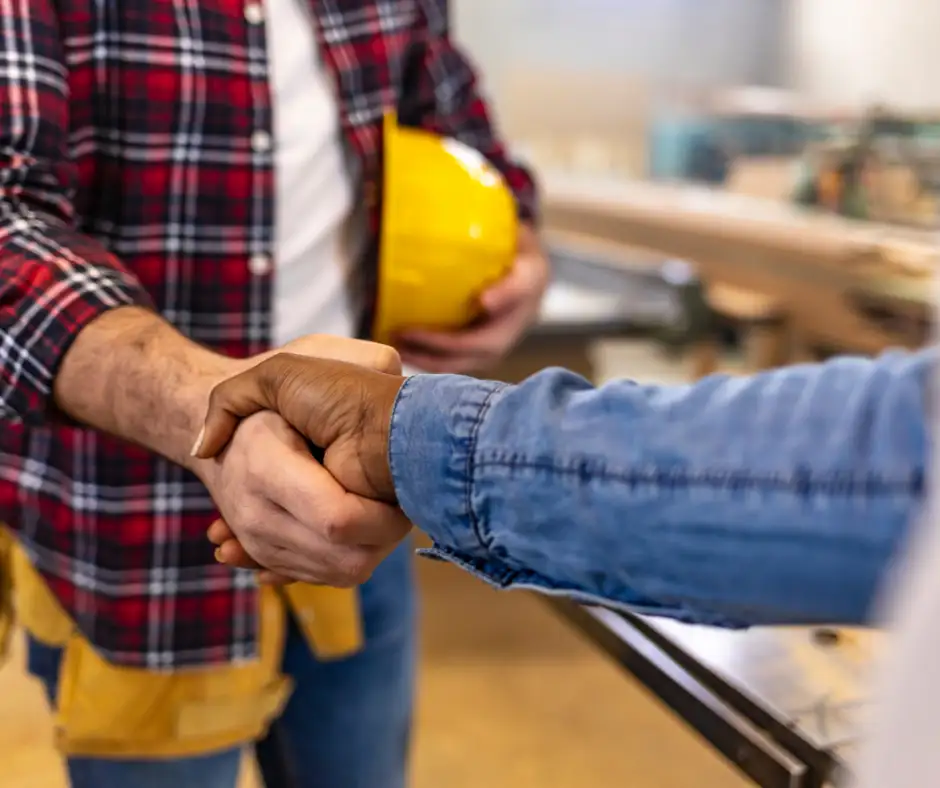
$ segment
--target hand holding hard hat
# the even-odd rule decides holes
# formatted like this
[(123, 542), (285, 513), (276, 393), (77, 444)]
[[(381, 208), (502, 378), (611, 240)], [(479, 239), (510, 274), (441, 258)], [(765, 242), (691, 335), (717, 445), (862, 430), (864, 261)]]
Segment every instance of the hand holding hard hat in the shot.
[(532, 229), (520, 226), (513, 197), (499, 172), (478, 152), (460, 143), (421, 130), (400, 127), (391, 112), (385, 121), (384, 168), (379, 254), (378, 300), (374, 328), (375, 340), (398, 346), (405, 362), (431, 372), (467, 372), (488, 366), (509, 350), (536, 317), (548, 277), (549, 266)]

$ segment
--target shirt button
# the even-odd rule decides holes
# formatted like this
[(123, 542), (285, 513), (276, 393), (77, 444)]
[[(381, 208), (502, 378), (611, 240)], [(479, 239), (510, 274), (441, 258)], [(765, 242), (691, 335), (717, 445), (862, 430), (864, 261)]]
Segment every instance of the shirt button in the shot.
[(264, 20), (264, 10), (260, 2), (250, 2), (244, 6), (244, 19), (251, 25), (260, 25)]
[(270, 273), (272, 266), (271, 258), (267, 255), (262, 254), (258, 254), (250, 257), (248, 264), (249, 271), (254, 275), (258, 276), (262, 276)]
[(267, 131), (260, 130), (253, 133), (251, 139), (251, 146), (254, 151), (260, 153), (268, 152), (272, 146), (272, 140), (271, 136)]

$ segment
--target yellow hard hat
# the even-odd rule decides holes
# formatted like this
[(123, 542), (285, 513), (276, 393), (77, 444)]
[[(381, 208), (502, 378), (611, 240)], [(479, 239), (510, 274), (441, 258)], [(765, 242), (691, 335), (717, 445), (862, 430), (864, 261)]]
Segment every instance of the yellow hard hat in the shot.
[(384, 177), (378, 257), (378, 292), (373, 335), (376, 341), (388, 343), (395, 333), (408, 328), (457, 329), (471, 322), (478, 315), (478, 295), (509, 272), (516, 252), (518, 226), (514, 198), (501, 174), (477, 151), (461, 143), (421, 130), (399, 126), (394, 112), (388, 112), (384, 124)]

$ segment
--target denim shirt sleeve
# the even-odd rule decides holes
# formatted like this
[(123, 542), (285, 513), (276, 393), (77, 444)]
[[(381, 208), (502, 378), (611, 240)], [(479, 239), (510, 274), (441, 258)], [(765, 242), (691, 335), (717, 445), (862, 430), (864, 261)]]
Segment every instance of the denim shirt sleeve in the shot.
[(402, 508), (435, 542), (430, 554), (456, 563), (503, 588), (526, 588), (678, 620), (724, 626), (864, 622), (881, 577), (923, 500), (928, 444), (925, 413), (928, 379), (937, 353), (889, 354), (875, 360), (843, 357), (823, 364), (797, 366), (744, 378), (714, 376), (691, 385), (657, 386), (619, 380), (597, 388), (570, 372), (551, 368), (515, 386), (454, 376), (415, 376), (403, 386), (392, 418), (390, 461)]

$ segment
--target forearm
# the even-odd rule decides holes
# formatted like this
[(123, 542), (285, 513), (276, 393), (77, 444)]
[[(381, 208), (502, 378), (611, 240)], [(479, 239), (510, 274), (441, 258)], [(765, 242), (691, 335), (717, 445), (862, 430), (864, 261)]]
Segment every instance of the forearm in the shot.
[(182, 377), (174, 375), (174, 364), (183, 364), (192, 356), (205, 361), (205, 353), (181, 338), (149, 310), (150, 298), (135, 276), (97, 240), (76, 230), (70, 195), (74, 192), (79, 174), (68, 156), (70, 131), (68, 65), (58, 15), (58, 5), (50, 0), (32, 0), (4, 10), (6, 24), (18, 33), (7, 37), (7, 59), (20, 67), (0, 71), (0, 169), (3, 175), (0, 191), (0, 421), (19, 421), (38, 426), (55, 417), (56, 408), (83, 423), (108, 430), (178, 456), (175, 443), (182, 419), (179, 402), (190, 396), (187, 385), (171, 390)]
[(99, 243), (50, 214), (28, 213), (0, 200), (0, 228), (8, 230), (0, 249), (0, 417), (40, 425), (64, 416), (76, 422), (137, 443), (184, 465), (190, 464), (189, 449), (199, 429), (211, 387), (224, 376), (224, 369), (239, 370), (236, 362), (217, 355), (186, 339), (151, 309), (149, 297), (134, 276)]
[(210, 391), (215, 384), (240, 369), (237, 362), (206, 349), (187, 339), (154, 312), (138, 307), (124, 307), (105, 312), (85, 327), (71, 345), (54, 380), (54, 401), (57, 408), (75, 421), (139, 444), (182, 465), (190, 464), (189, 451), (202, 424)]
[(881, 576), (921, 504), (928, 445), (925, 422), (926, 387), (934, 356), (924, 355), (872, 360), (851, 359), (778, 371), (746, 379), (713, 378), (691, 386), (639, 386), (622, 380), (596, 390), (572, 374), (550, 370), (515, 388), (458, 378), (415, 378), (405, 385), (393, 418), (390, 456), (397, 494), (406, 512), (446, 552), (503, 584), (532, 584), (649, 612), (713, 624), (863, 621)]

